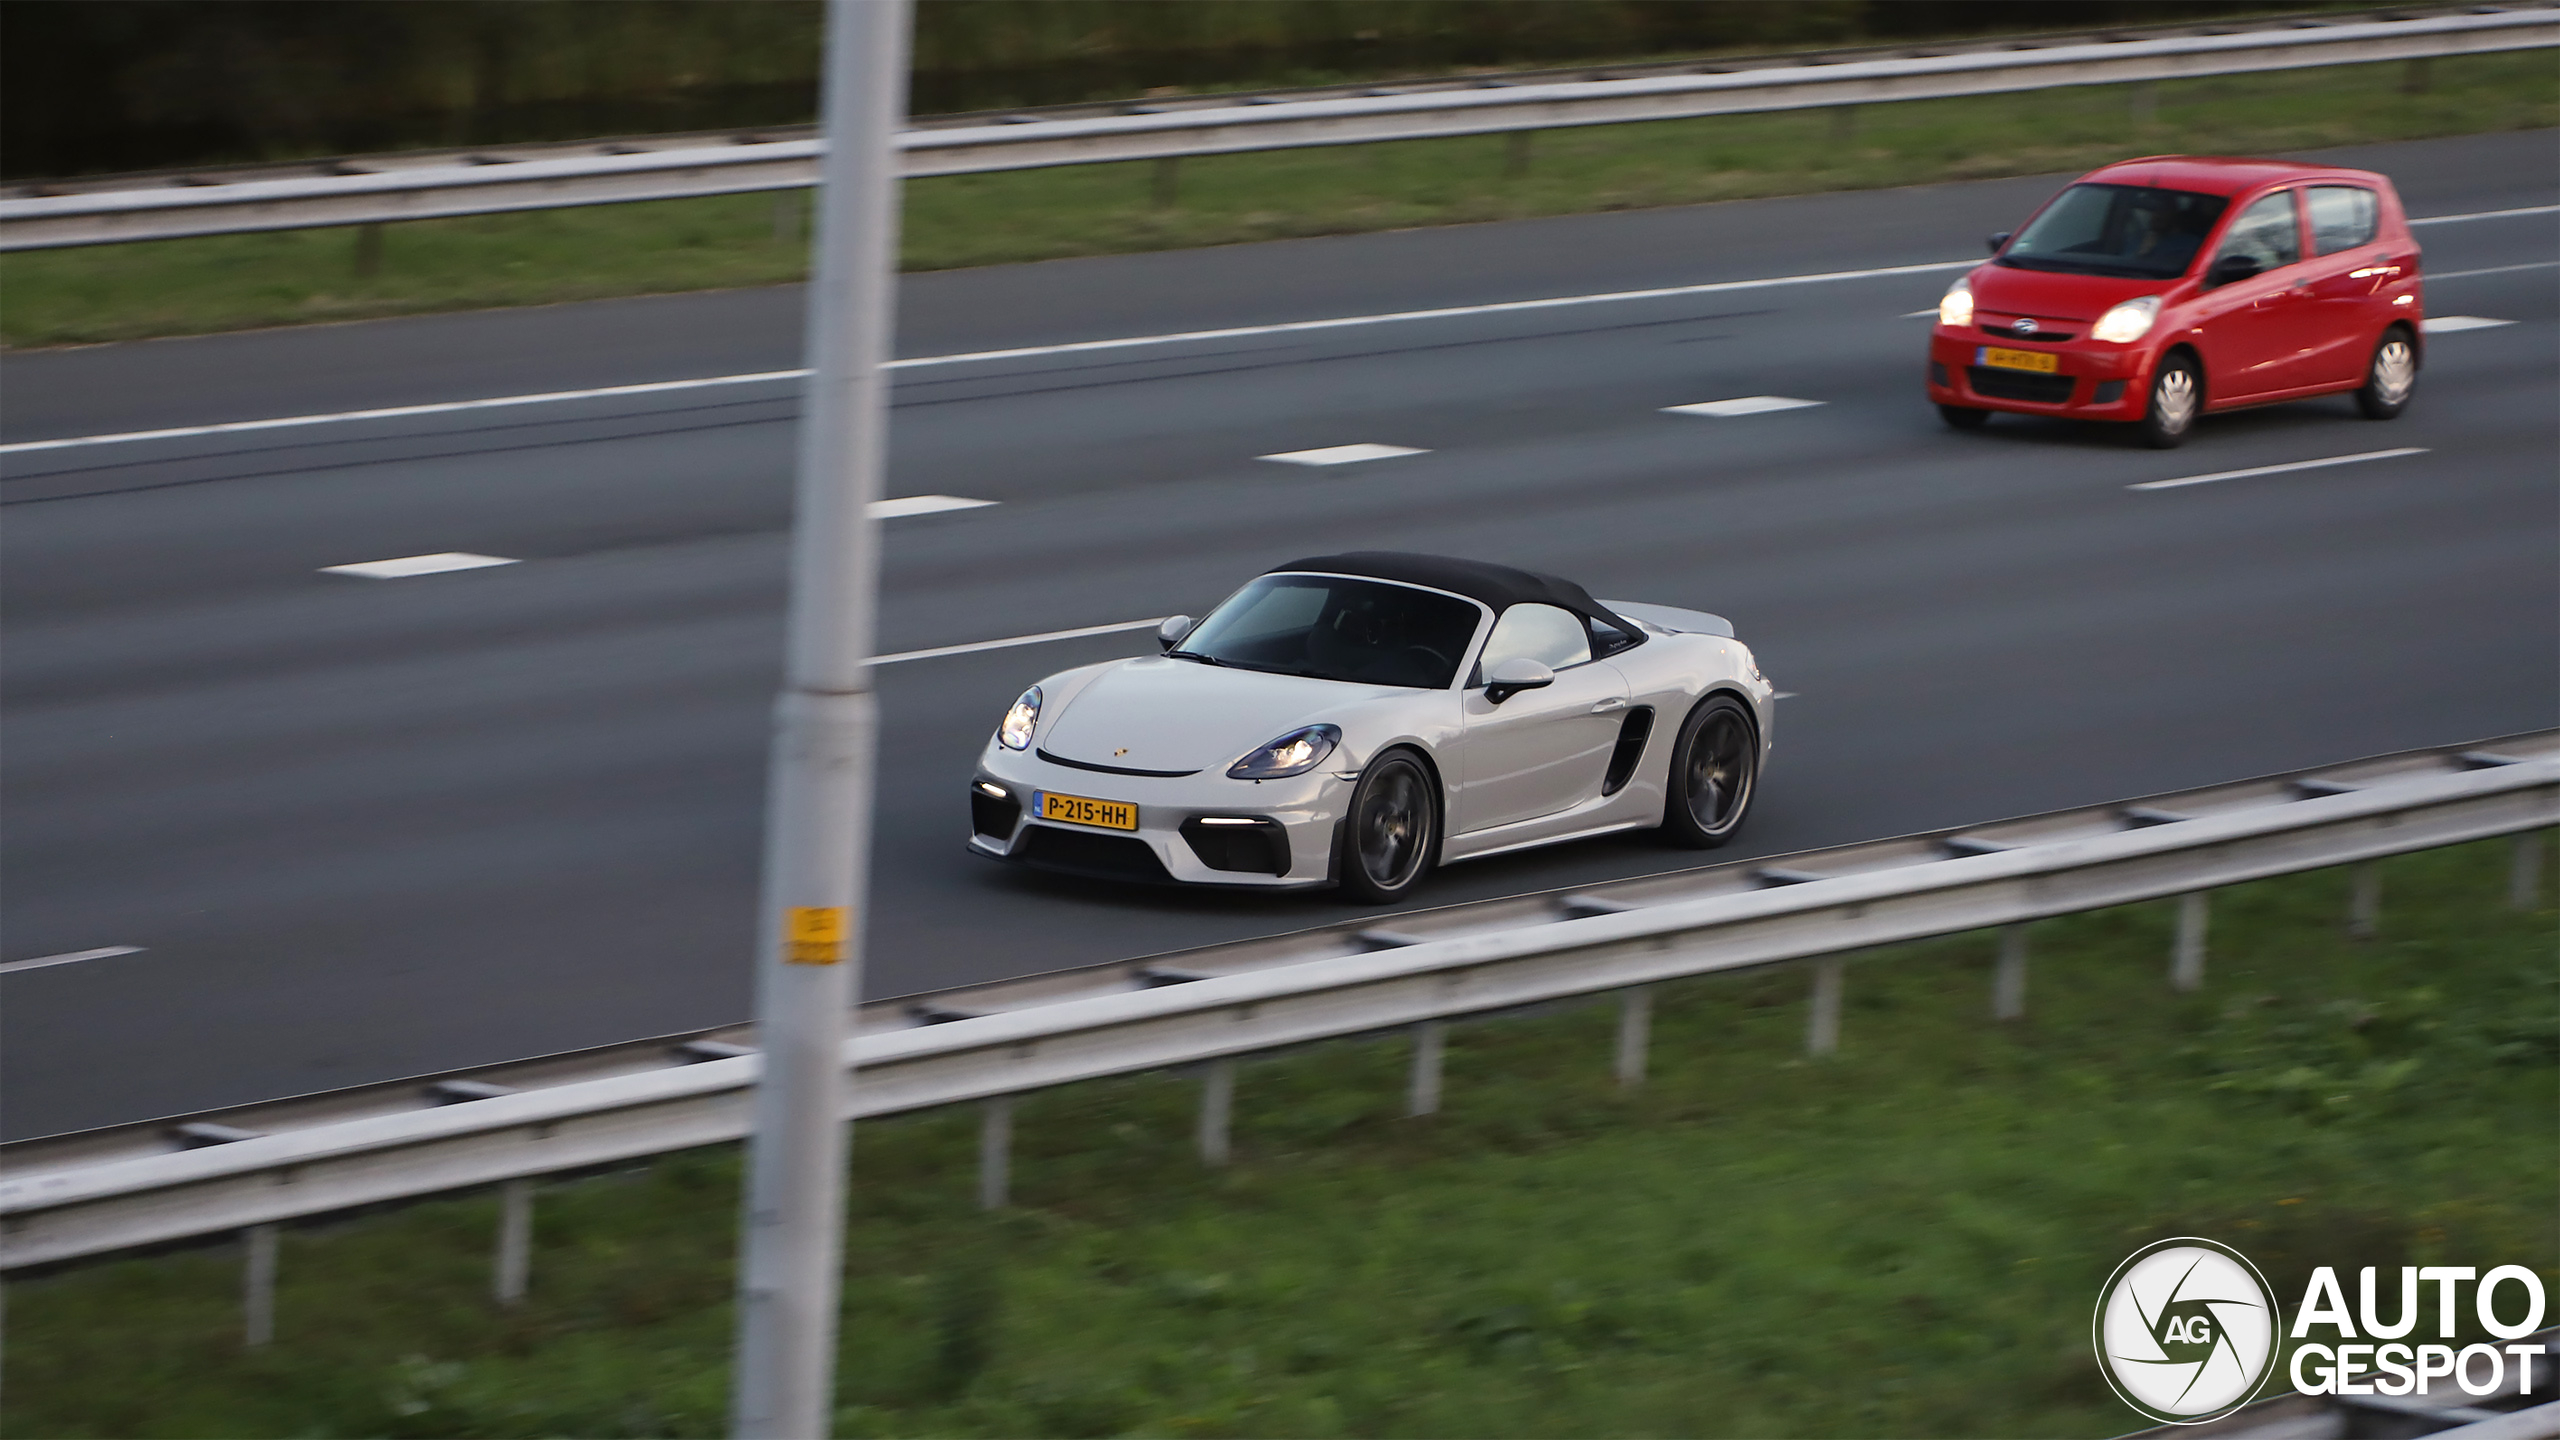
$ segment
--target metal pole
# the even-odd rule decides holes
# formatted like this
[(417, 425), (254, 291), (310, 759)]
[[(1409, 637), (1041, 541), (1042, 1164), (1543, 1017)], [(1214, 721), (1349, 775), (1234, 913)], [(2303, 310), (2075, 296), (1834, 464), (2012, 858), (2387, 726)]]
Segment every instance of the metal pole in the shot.
[(493, 1287), (494, 1297), (500, 1305), (512, 1305), (521, 1300), (527, 1290), (532, 1224), (533, 1182), (528, 1178), (506, 1181), (501, 1189), (501, 1210)]
[(2206, 892), (2192, 892), (2179, 897), (2171, 978), (2173, 989), (2182, 992), (2191, 992), (2200, 988), (2203, 981), (2205, 962), (2205, 944), (2208, 914)]
[(907, 0), (829, 0), (825, 65), (825, 153), (816, 218), (807, 348), (810, 375), (801, 417), (784, 684), (777, 706), (767, 803), (765, 864), (756, 962), (760, 1069), (744, 1202), (731, 1430), (737, 1437), (824, 1440), (832, 1415), (850, 1093), (844, 1054), (850, 1009), (859, 991), (876, 711), (870, 670), (876, 605), (877, 529), (867, 510), (881, 492), (887, 418), (885, 361), (892, 332), (899, 196), (892, 143), (904, 116), (911, 11)]
[(1229, 1057), (1208, 1062), (1204, 1070), (1197, 1138), (1199, 1154), (1204, 1164), (1214, 1168), (1226, 1165), (1230, 1157), (1230, 1126), (1234, 1079), (1234, 1061)]
[(1167, 156), (1156, 159), (1152, 164), (1151, 177), (1151, 200), (1155, 209), (1171, 209), (1178, 201), (1180, 157)]
[(1420, 1117), (1435, 1114), (1440, 1107), (1444, 1034), (1444, 1021), (1430, 1020), (1416, 1023), (1411, 1027), (1412, 1045), (1408, 1100), (1408, 1117)]
[(272, 1341), (274, 1332), (274, 1299), (278, 1254), (278, 1229), (273, 1223), (247, 1227), (244, 1275), (244, 1335), (246, 1345), (253, 1348), (265, 1346)]
[(1815, 961), (1807, 1040), (1808, 1054), (1817, 1058), (1835, 1054), (1838, 1048), (1840, 1009), (1844, 977), (1844, 962), (1839, 956), (1824, 956)]
[(1009, 1203), (1009, 1155), (1012, 1130), (1013, 1097), (1001, 1096), (984, 1101), (981, 1115), (979, 1204), (982, 1210), (992, 1211), (1005, 1208)]
[(2540, 889), (2540, 872), (2544, 838), (2540, 831), (2529, 831), (2515, 836), (2512, 842), (2509, 884), (2509, 904), (2512, 909), (2526, 912), (2536, 908)]
[(1994, 990), (1993, 1011), (1995, 1019), (2005, 1021), (2023, 1018), (2025, 1011), (2028, 954), (2026, 926), (2022, 923), (2008, 925), (2001, 928)]
[(2377, 863), (2368, 861), (2354, 867), (2347, 931), (2351, 938), (2362, 940), (2373, 938), (2378, 932), (2380, 897), (2380, 878)]
[(1650, 986), (1636, 986), (1621, 993), (1614, 1072), (1618, 1083), (1624, 1089), (1638, 1089), (1644, 1081), (1648, 1055), (1652, 992)]
[(1530, 169), (1535, 130), (1518, 130), (1510, 133), (1506, 143), (1504, 173), (1505, 179), (1516, 179), (1524, 177)]

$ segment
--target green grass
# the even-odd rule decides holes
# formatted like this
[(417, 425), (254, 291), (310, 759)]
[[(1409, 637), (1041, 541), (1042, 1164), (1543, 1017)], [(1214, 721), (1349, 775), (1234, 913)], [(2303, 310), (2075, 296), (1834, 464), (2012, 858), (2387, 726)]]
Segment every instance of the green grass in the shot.
[[(905, 188), (904, 265), (921, 270), (1959, 179), (2079, 170), (2139, 152), (2272, 153), (2339, 144), (2560, 125), (2560, 79), (2545, 51), (2436, 61), (2428, 91), (2406, 95), (2399, 65), (2341, 67), (2162, 84), (2154, 123), (2133, 125), (2122, 86), (1862, 107), (1846, 134), (1829, 111), (1555, 130), (1537, 134), (1526, 174), (1508, 174), (1508, 136), (1274, 152), (1181, 161), (1176, 202), (1158, 207), (1149, 162), (917, 180)], [(378, 273), (358, 277), (351, 230), (303, 231), (12, 254), (0, 259), (0, 343), (27, 347), (425, 312), (787, 282), (801, 277), (807, 256), (793, 200), (780, 226), (772, 196), (743, 196), (406, 223), (388, 227)]]
[[(973, 1113), (940, 1112), (862, 1126), (857, 1142), (837, 1427), (839, 1435), (2110, 1435), (2138, 1426), (2095, 1371), (2086, 1336), (2099, 1283), (2148, 1238), (2199, 1233), (2240, 1246), (2292, 1302), (2313, 1265), (2526, 1263), (2559, 1274), (2560, 977), (2553, 910), (2507, 911), (2503, 841), (2386, 862), (2381, 938), (2344, 939), (2345, 874), (2315, 873), (2217, 893), (2207, 988), (2182, 998), (2164, 985), (2171, 907), (2146, 904), (2038, 925), (2027, 1021), (1986, 1020), (1991, 937), (1963, 936), (1856, 957), (1837, 1058), (1805, 1060), (1802, 970), (1688, 981), (1660, 994), (1650, 1083), (1631, 1098), (1610, 1084), (1607, 1006), (1477, 1023), (1452, 1031), (1444, 1114), (1401, 1119), (1404, 1046), (1395, 1040), (1327, 1046), (1250, 1064), (1239, 1075), (1235, 1166), (1205, 1173), (1187, 1151), (1194, 1086), (1171, 1075), (1092, 1083), (1028, 1098), (1017, 1115), (1016, 1211), (973, 1211)], [(495, 1202), (476, 1196), (286, 1234), (273, 1347), (241, 1350), (236, 1249), (108, 1262), (10, 1286), (5, 1428), (10, 1435), (697, 1435), (723, 1428), (738, 1165), (725, 1147), (542, 1192), (530, 1299), (503, 1312), (485, 1298)]]

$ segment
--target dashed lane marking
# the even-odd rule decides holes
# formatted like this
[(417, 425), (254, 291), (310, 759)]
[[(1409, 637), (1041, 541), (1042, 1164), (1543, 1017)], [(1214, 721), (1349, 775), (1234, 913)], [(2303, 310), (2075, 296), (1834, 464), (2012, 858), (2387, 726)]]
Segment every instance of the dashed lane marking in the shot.
[(1736, 417), (1821, 406), (1826, 402), (1771, 395), (1760, 395), (1666, 407), (1664, 413), (1724, 418)]
[(2300, 461), (2185, 477), (2139, 482), (2126, 487), (2135, 490), (2158, 490), (2393, 458), (2429, 453), (2426, 447), (2402, 447), (2355, 454)]
[(1430, 453), (1428, 450), (1387, 444), (1361, 443), (1263, 455), (1256, 458), (1267, 461), (1306, 466), (1331, 466)]
[(936, 494), (931, 494), (875, 501), (869, 506), (869, 513), (873, 518), (883, 520), (970, 509), (989, 507), (999, 503), (987, 500)]
[(515, 559), (463, 552), (439, 552), (381, 560), (320, 567), (323, 573), (340, 574), (372, 579), (390, 579), (510, 565), (520, 563)]
[(972, 653), (1151, 628), (1160, 625), (1165, 617), (1146, 619), (1062, 630), (1037, 634), (923, 649), (875, 657), (872, 663), (878, 665)]
[(125, 945), (96, 948), (10, 962), (0, 965), (0, 975), (139, 953), (143, 952), (144, 947)]
[(2465, 315), (2432, 316), (2422, 322), (2422, 329), (2429, 334), (2438, 334), (2499, 327), (2514, 324), (2511, 320)]

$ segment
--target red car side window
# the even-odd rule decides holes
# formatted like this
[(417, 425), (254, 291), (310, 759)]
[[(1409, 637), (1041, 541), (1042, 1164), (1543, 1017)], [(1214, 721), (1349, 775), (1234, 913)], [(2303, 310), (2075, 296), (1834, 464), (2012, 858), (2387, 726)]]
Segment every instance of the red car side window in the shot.
[(2253, 202), (2233, 220), (2215, 256), (2216, 262), (2234, 256), (2246, 256), (2256, 261), (2259, 274), (2297, 263), (2301, 257), (2299, 231), (2293, 191), (2284, 189)]
[(2378, 201), (2374, 192), (2361, 186), (2311, 186), (2305, 194), (2314, 255), (2324, 256), (2373, 242), (2378, 232)]

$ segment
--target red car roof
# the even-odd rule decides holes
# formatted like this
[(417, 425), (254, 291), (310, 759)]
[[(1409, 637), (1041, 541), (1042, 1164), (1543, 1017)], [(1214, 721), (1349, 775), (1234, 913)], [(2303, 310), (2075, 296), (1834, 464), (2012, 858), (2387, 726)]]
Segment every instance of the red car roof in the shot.
[(2143, 185), (2208, 194), (2230, 196), (2269, 183), (2315, 177), (2351, 177), (2379, 184), (2389, 183), (2379, 174), (2339, 167), (2307, 165), (2296, 162), (2230, 157), (2156, 156), (2122, 161), (2101, 168), (2083, 177), (2088, 182)]

